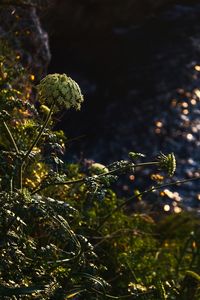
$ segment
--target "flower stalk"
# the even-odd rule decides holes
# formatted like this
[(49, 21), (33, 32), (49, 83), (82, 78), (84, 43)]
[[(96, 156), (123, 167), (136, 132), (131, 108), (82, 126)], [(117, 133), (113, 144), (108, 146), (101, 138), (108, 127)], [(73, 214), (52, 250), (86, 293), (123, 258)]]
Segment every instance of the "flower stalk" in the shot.
[(21, 172), (20, 173), (20, 188), (22, 191), (23, 185), (23, 169), (25, 164), (28, 159), (30, 154), (35, 146), (36, 146), (40, 139), (43, 133), (49, 122), (52, 115), (55, 104), (55, 102), (53, 102), (49, 111), (48, 115), (47, 115), (45, 120), (42, 126), (35, 139), (31, 145), (29, 149), (26, 153), (22, 159), (22, 161), (20, 167)]
[(49, 122), (52, 115), (55, 104), (55, 102), (53, 102), (51, 106), (50, 110), (46, 118), (44, 123), (32, 144), (27, 152), (23, 158), (23, 163), (27, 160), (34, 147), (36, 146), (40, 139), (43, 133)]
[[(88, 177), (84, 177), (79, 179), (66, 181), (64, 182), (54, 182), (49, 184), (45, 186), (41, 186), (41, 182), (40, 185), (40, 186), (35, 189), (31, 194), (32, 195), (33, 195), (51, 186), (64, 185), (82, 184), (83, 184)], [(130, 169), (130, 165), (125, 166), (127, 167), (120, 167), (110, 171), (96, 175), (91, 176), (91, 178), (93, 178), (96, 180), (100, 179), (100, 178), (108, 175), (112, 175), (116, 174), (122, 170), (124, 171)], [(150, 166), (157, 165), (160, 163), (157, 161), (151, 161), (153, 162), (148, 162), (135, 164), (131, 163), (131, 167), (133, 168)]]
[[(20, 155), (20, 152), (16, 142), (13, 135), (8, 126), (6, 122), (4, 120), (3, 124), (4, 128), (5, 128), (9, 138), (17, 154)], [(20, 163), (19, 172), (19, 186), (21, 190), (22, 187), (22, 167)], [(12, 194), (13, 191), (13, 176), (10, 181), (10, 190)]]
[(17, 154), (20, 154), (18, 147), (12, 134), (8, 126), (4, 120), (3, 124), (5, 128), (11, 142)]

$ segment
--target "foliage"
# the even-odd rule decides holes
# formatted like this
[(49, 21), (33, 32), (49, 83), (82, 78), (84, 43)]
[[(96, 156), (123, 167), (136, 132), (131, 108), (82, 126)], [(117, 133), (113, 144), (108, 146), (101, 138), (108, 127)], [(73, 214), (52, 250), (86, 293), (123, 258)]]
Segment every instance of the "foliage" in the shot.
[[(80, 108), (83, 99), (78, 84), (65, 75), (53, 74), (43, 79), (38, 87), (38, 102), (35, 102), (35, 89), (33, 85), (33, 74), (28, 74), (20, 65), (14, 52), (5, 44), (0, 60), (0, 188), (0, 291), (1, 299), (80, 299), (149, 299), (199, 299), (200, 236), (198, 215), (183, 213), (163, 218), (159, 221), (145, 211), (146, 207), (142, 199), (143, 195), (171, 184), (163, 184), (164, 177), (157, 175), (158, 185), (142, 192), (137, 192), (128, 199), (119, 199), (111, 188), (120, 175), (125, 173), (134, 174), (138, 167), (155, 166), (169, 176), (173, 176), (176, 166), (176, 161), (173, 153), (165, 155), (161, 153), (154, 162), (139, 162), (145, 157), (140, 153), (129, 152), (129, 159), (115, 162), (108, 166), (93, 162), (69, 164), (63, 161), (66, 139), (63, 132), (52, 130), (59, 106)], [(49, 78), (54, 79), (49, 90)], [(142, 212), (138, 212), (137, 207), (143, 206)], [(156, 200), (156, 193), (151, 196)]]

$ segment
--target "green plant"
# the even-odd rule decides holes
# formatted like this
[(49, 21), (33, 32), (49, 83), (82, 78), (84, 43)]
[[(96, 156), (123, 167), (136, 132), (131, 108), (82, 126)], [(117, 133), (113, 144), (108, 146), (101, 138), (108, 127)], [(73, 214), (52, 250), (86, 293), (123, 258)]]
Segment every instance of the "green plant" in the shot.
[[(92, 162), (85, 171), (81, 163), (70, 164), (63, 161), (66, 139), (62, 131), (53, 131), (54, 117), (63, 108), (68, 109), (72, 107), (79, 110), (83, 100), (79, 85), (65, 74), (52, 74), (44, 78), (37, 87), (38, 95), (38, 105), (34, 105), (32, 75), (27, 73), (20, 65), (14, 53), (6, 46), (0, 59), (0, 187), (0, 296), (4, 299), (122, 299), (146, 299), (150, 300), (161, 299), (186, 299), (191, 292), (195, 300), (199, 298), (199, 289), (200, 246), (199, 219), (195, 215), (183, 213), (165, 218), (158, 222), (148, 214), (143, 212), (147, 209), (142, 199), (145, 195), (168, 186), (183, 183), (189, 180), (164, 183), (164, 176), (156, 175), (157, 184), (141, 192), (137, 192), (128, 199), (119, 199), (110, 187), (123, 174), (135, 174), (138, 167), (151, 166), (158, 169), (169, 177), (173, 175), (176, 165), (174, 154), (161, 154), (152, 162), (140, 162), (144, 158), (144, 154), (131, 152), (128, 159), (115, 162), (107, 166)], [(135, 207), (144, 205), (142, 213), (130, 208), (133, 203)], [(152, 197), (156, 200), (156, 193), (151, 193)]]

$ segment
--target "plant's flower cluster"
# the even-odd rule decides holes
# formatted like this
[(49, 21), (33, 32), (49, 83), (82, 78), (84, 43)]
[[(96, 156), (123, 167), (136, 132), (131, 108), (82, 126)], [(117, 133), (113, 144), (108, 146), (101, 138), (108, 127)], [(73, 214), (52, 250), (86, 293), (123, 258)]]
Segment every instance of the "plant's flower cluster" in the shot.
[(37, 87), (38, 91), (38, 95), (39, 101), (43, 104), (51, 106), (54, 102), (56, 104), (54, 105), (60, 109), (64, 109), (62, 108), (68, 109), (72, 107), (76, 109), (76, 110), (80, 110), (81, 104), (83, 101), (83, 96), (80, 89), (79, 85), (73, 80), (65, 74), (60, 74), (54, 73), (56, 74), (50, 74), (43, 78)]
[(160, 153), (160, 154), (157, 159), (158, 159), (159, 165), (159, 167), (163, 170), (167, 171), (168, 175), (171, 177), (172, 177), (176, 169), (176, 160), (174, 154), (175, 153), (171, 153), (167, 155), (165, 155), (162, 153)]

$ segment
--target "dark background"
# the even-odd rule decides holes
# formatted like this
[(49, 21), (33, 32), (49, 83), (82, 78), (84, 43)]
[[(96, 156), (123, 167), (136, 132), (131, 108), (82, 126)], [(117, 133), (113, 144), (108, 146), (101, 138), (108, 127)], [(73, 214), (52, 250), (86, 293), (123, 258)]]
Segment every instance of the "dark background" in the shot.
[[(178, 159), (177, 178), (186, 178), (197, 175), (199, 167), (199, 136), (200, 124), (199, 117), (200, 113), (198, 88), (200, 88), (198, 65), (200, 65), (200, 1), (128, 1), (119, 1), (57, 1), (56, 10), (52, 7), (44, 17), (44, 27), (48, 30), (52, 57), (48, 72), (63, 72), (74, 78), (81, 86), (85, 99), (81, 112), (67, 112), (58, 124), (58, 128), (64, 128), (67, 136), (74, 141), (70, 143), (67, 155), (68, 159), (79, 159), (84, 157), (107, 163), (115, 160), (126, 159), (128, 151), (138, 151), (144, 153), (151, 159), (161, 151), (165, 153), (173, 151)], [(198, 197), (198, 184), (194, 183), (183, 186), (180, 190), (187, 204), (195, 202), (191, 199)]]

